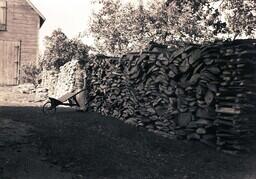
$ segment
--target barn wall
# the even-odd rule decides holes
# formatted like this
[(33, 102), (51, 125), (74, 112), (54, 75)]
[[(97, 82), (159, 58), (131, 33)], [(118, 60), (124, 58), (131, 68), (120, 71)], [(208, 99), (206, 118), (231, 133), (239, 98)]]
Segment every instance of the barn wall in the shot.
[(27, 0), (7, 0), (7, 31), (0, 31), (0, 40), (19, 41), (21, 41), (21, 66), (28, 63), (33, 62), (31, 63), (36, 63), (37, 56), (38, 50), (38, 46), (39, 26), (40, 18), (39, 16), (26, 1)]

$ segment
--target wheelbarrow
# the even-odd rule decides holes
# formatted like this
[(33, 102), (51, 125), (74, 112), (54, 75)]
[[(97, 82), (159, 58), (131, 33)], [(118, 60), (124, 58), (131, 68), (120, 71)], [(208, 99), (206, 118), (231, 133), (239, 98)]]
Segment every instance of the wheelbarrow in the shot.
[(57, 107), (58, 106), (64, 106), (75, 107), (80, 107), (80, 106), (77, 100), (76, 96), (80, 93), (86, 90), (84, 89), (81, 90), (77, 92), (69, 93), (68, 93), (57, 99), (50, 97), (49, 96), (49, 100), (43, 105), (43, 113), (48, 114), (52, 113), (56, 113)]

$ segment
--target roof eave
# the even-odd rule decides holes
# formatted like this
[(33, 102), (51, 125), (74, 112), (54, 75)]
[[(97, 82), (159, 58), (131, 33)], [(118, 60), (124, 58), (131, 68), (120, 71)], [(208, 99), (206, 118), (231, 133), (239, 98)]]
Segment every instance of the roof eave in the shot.
[(46, 19), (41, 17), (40, 15), (40, 29), (44, 23)]
[(46, 19), (42, 13), (38, 10), (30, 0), (26, 0), (27, 2), (32, 8), (40, 17), (40, 27), (43, 25)]

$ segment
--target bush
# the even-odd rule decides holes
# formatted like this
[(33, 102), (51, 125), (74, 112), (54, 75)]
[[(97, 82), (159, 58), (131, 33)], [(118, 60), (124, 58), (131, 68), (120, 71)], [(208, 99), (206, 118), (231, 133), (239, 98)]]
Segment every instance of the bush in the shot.
[(40, 75), (41, 71), (36, 65), (32, 64), (22, 65), (22, 70), (24, 74), (22, 77), (22, 81), (26, 83), (31, 83), (35, 85), (36, 87), (40, 82)]
[(68, 37), (60, 30), (62, 29), (58, 29), (53, 31), (53, 33), (49, 36), (45, 37), (45, 46), (46, 48), (40, 65), (41, 65), (48, 70), (53, 70), (53, 69), (58, 71), (61, 66), (70, 61), (73, 59), (82, 60), (84, 60), (88, 58), (88, 53), (90, 48), (87, 45), (83, 44), (81, 40), (77, 39), (68, 39)]

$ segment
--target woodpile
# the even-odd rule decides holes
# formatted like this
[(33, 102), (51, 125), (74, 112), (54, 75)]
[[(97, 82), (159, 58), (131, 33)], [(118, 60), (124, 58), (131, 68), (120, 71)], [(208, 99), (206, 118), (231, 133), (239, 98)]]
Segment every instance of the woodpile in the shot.
[(78, 64), (77, 66), (78, 61), (76, 60), (71, 60), (61, 67), (60, 68), (57, 79), (56, 84), (54, 88), (54, 93), (51, 97), (59, 98), (67, 93), (72, 92), (73, 89), (74, 91), (75, 76), (75, 72), (77, 69)]
[(19, 92), (25, 94), (30, 94), (35, 93), (36, 89), (35, 85), (31, 83), (23, 83), (25, 84), (21, 84), (17, 86), (14, 86), (13, 91), (15, 92)]
[(139, 106), (137, 110), (141, 125), (152, 131), (166, 135), (175, 135), (180, 138), (185, 138), (191, 140), (196, 139), (211, 144), (215, 142), (215, 132), (213, 123), (215, 118), (214, 98), (217, 91), (216, 80), (220, 70), (206, 59), (207, 54), (207, 49), (202, 49), (196, 46), (192, 46), (176, 51), (170, 50), (163, 46), (153, 46), (148, 49), (151, 51), (128, 55), (129, 58), (126, 57), (128, 62), (126, 75), (131, 87), (136, 95)]
[(48, 97), (51, 97), (58, 98), (69, 92), (73, 91), (75, 80), (75, 72), (77, 68), (77, 60), (72, 60), (61, 66), (59, 71), (53, 70), (43, 70), (42, 73), (42, 83), (37, 87), (35, 101), (44, 101), (48, 100)]
[(43, 88), (47, 89), (48, 96), (53, 96), (55, 92), (55, 88), (57, 83), (58, 77), (58, 71), (54, 70), (48, 70), (44, 69), (42, 72), (42, 82), (39, 87), (39, 88)]
[(42, 102), (48, 100), (48, 89), (43, 87), (37, 87), (35, 93), (34, 101), (37, 102)]
[(256, 94), (254, 69), (256, 61), (255, 57), (256, 52), (255, 41), (245, 41), (240, 41), (220, 43), (199, 46), (193, 45), (187, 47), (179, 50), (166, 48), (167, 46), (156, 44), (150, 44), (147, 50), (137, 53), (124, 54), (121, 58), (115, 58), (103, 56), (97, 56), (89, 60), (87, 65), (88, 83), (88, 89), (90, 89), (90, 106), (93, 111), (97, 111), (104, 115), (112, 116), (134, 125), (139, 126), (166, 137), (174, 137), (191, 140), (198, 140), (211, 146), (216, 146), (221, 150), (235, 153), (244, 149), (244, 137), (249, 137), (254, 126), (252, 117), (255, 107), (255, 94)]
[(216, 99), (217, 120), (215, 121), (216, 127), (217, 145), (220, 150), (231, 153), (237, 153), (241, 151), (247, 151), (250, 137), (252, 137), (256, 122), (255, 123), (256, 91), (256, 76), (255, 72), (256, 68), (256, 43), (250, 43), (247, 41), (239, 41), (235, 43), (225, 44), (220, 49), (222, 58), (218, 60), (219, 65), (221, 69), (220, 81), (221, 81)]
[(136, 105), (133, 100), (132, 96), (130, 95), (129, 91), (126, 87), (125, 80), (123, 72), (123, 67), (120, 59), (118, 58), (109, 57), (98, 55), (90, 59), (87, 65), (87, 87), (89, 90), (89, 105), (92, 110), (100, 113), (104, 115), (112, 116), (119, 119), (123, 120), (127, 120), (136, 125), (136, 121), (133, 121), (134, 113)]

